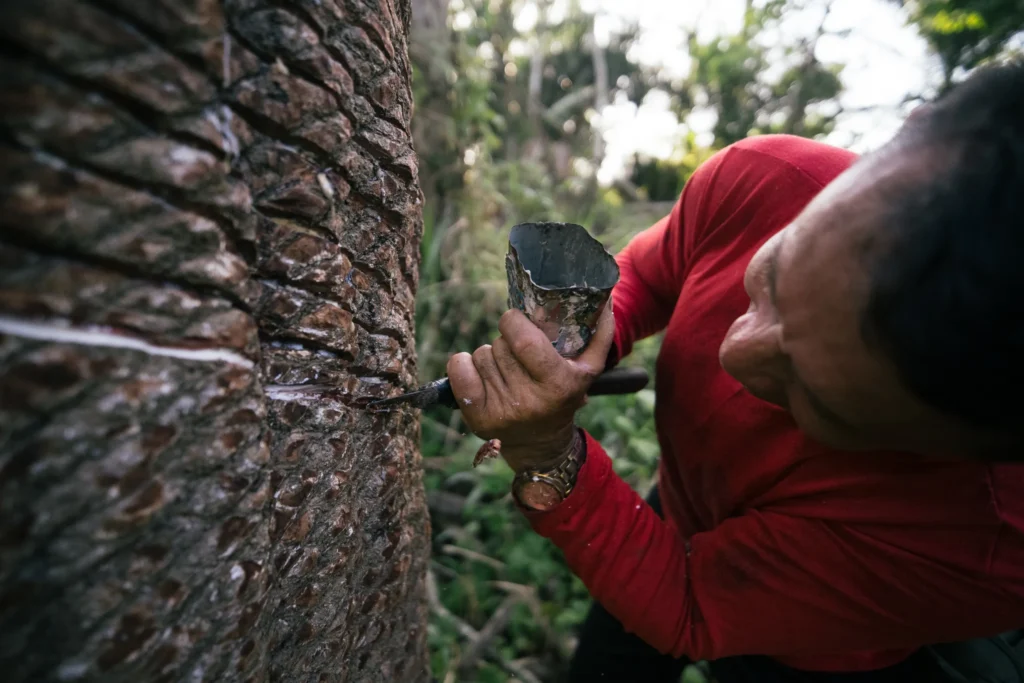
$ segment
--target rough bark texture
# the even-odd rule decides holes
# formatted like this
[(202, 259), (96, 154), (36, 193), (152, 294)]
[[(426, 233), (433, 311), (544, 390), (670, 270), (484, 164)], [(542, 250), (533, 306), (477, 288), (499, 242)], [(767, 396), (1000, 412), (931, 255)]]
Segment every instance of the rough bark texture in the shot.
[(414, 384), (413, 310), (420, 231), (417, 168), (411, 146), (407, 0), (10, 0), (0, 3), (0, 666), (3, 681), (409, 681), (426, 679), (424, 577), (429, 535), (416, 443), (418, 424), (409, 410), (371, 416), (364, 401)]

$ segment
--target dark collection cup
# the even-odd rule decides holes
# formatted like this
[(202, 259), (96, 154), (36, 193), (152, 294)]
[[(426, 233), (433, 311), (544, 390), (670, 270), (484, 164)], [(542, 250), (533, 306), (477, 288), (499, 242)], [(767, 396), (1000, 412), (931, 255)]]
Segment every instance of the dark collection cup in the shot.
[(511, 229), (506, 263), (510, 307), (521, 311), (549, 337), (559, 354), (565, 357), (576, 357), (587, 346), (596, 329), (597, 322), (619, 277), (619, 269), (612, 255), (580, 225), (568, 223), (540, 222), (518, 224)]

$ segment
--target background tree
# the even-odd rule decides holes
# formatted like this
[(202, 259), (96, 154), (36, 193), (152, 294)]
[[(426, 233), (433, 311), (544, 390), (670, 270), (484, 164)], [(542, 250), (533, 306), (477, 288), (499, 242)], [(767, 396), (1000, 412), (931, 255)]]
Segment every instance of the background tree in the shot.
[(978, 66), (1009, 51), (1019, 54), (1024, 46), (1024, 3), (1019, 0), (895, 0), (909, 10), (910, 21), (916, 25), (922, 36), (926, 39), (941, 62), (943, 75), (941, 90), (949, 89), (956, 80)]
[(90, 0), (16, 0), (0, 7), (0, 580), (0, 663), (5, 681), (426, 680), (424, 575), (429, 531), (422, 488), (415, 416), (406, 410), (377, 416), (366, 413), (365, 399), (416, 381), (412, 328), (420, 233), (420, 196), (410, 131), (409, 2), (401, 0)]
[[(752, 135), (776, 133), (820, 138), (831, 132), (843, 110), (838, 101), (843, 91), (842, 65), (823, 63), (817, 56), (818, 42), (829, 33), (826, 28), (831, 14), (832, 0), (812, 0), (805, 2), (790, 0), (769, 0), (759, 3), (747, 0), (742, 25), (738, 33), (700, 41), (695, 34), (689, 37), (687, 48), (693, 67), (683, 87), (672, 90), (674, 107), (681, 120), (685, 120), (695, 111), (710, 112), (714, 118), (711, 145), (702, 148), (692, 133), (686, 138), (686, 150), (673, 161), (638, 159), (633, 170), (633, 182), (646, 190), (647, 197), (666, 201), (676, 199), (689, 176), (711, 153)], [(797, 34), (780, 41), (782, 23), (789, 13), (818, 11), (817, 29), (806, 35)]]
[[(735, 35), (702, 43), (691, 35), (689, 49), (694, 65), (682, 113), (696, 101), (701, 100), (716, 113), (713, 148), (720, 149), (752, 135), (770, 133), (788, 134), (814, 138), (832, 131), (839, 108), (824, 116), (812, 111), (810, 106), (826, 102), (834, 102), (842, 91), (841, 66), (823, 64), (816, 56), (817, 42), (825, 33), (825, 26), (830, 14), (831, 2), (822, 3), (822, 16), (817, 29), (811, 36), (798, 38), (790, 44), (766, 45), (761, 38), (768, 31), (777, 29), (785, 11), (794, 10), (789, 0), (770, 0), (758, 8), (748, 0), (742, 30)], [(783, 67), (775, 78), (768, 75), (770, 66), (781, 62)]]

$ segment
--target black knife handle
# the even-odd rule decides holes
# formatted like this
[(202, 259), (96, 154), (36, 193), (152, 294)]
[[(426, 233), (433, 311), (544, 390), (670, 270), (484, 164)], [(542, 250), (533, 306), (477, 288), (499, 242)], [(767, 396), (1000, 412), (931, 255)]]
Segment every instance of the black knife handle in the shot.
[[(588, 396), (632, 394), (645, 388), (649, 382), (649, 375), (643, 368), (621, 367), (604, 372), (594, 380), (588, 392)], [(450, 384), (448, 378), (442, 378), (424, 386), (436, 392), (436, 402), (450, 408), (460, 408), (458, 402), (455, 397)]]
[(589, 396), (630, 394), (638, 392), (646, 387), (649, 382), (649, 375), (645, 369), (634, 367), (619, 367), (605, 372), (595, 378), (588, 391)]
[(448, 378), (446, 377), (434, 381), (425, 386), (424, 389), (431, 389), (436, 391), (436, 403), (447, 407), (456, 409), (459, 407)]

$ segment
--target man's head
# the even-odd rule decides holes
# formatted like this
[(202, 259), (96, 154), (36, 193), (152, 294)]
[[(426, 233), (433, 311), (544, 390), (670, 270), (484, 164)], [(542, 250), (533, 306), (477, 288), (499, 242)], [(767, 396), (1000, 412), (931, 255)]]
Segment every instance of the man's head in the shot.
[(751, 309), (734, 323), (720, 349), (723, 367), (759, 397), (786, 407), (807, 434), (835, 447), (854, 449), (897, 449), (939, 455), (1024, 459), (1024, 243), (1024, 63), (981, 70), (940, 100), (919, 109), (890, 144), (859, 161), (824, 190), (788, 227), (768, 241), (754, 256), (743, 281), (751, 300)]

